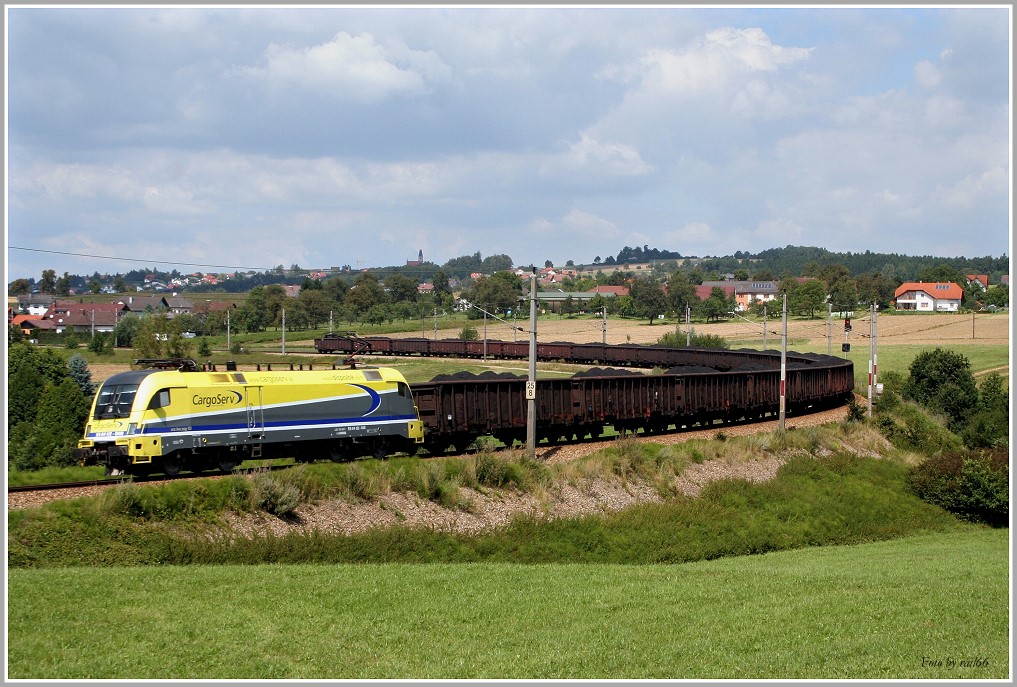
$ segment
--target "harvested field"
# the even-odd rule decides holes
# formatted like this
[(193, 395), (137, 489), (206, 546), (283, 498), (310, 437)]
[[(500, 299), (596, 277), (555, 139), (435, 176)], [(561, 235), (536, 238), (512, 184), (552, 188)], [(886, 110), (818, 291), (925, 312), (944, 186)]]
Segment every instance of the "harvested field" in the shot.
[[(893, 314), (883, 313), (878, 319), (879, 339), (882, 344), (1008, 344), (1010, 339), (1010, 319), (1008, 313), (976, 314), (973, 323), (971, 314), (949, 314), (933, 313)], [(556, 318), (552, 317), (538, 321), (538, 337), (540, 341), (602, 342), (603, 338), (602, 322), (598, 319), (574, 318)], [(661, 336), (677, 329), (684, 334), (684, 325), (670, 321), (652, 324), (642, 321), (609, 320), (607, 326), (607, 344), (645, 344), (655, 343)], [(726, 322), (693, 324), (693, 329), (699, 334), (713, 334), (731, 339), (762, 342), (761, 325), (738, 319)], [(806, 339), (812, 345), (826, 344), (827, 320), (823, 319), (805, 320), (789, 317), (788, 326), (789, 338), (796, 340)], [(529, 335), (513, 331), (511, 326), (493, 320), (487, 324), (487, 338), (504, 340), (523, 339)], [(859, 312), (852, 320), (852, 341), (859, 342), (862, 334), (867, 335), (869, 326), (868, 314)], [(780, 317), (768, 319), (768, 347), (779, 347)], [(843, 336), (843, 320), (836, 318), (833, 322), (834, 338), (839, 341)], [(419, 331), (388, 335), (394, 338), (420, 337)], [(446, 330), (438, 332), (438, 338), (454, 338), (459, 331)], [(474, 322), (474, 326), (483, 337), (483, 327)], [(519, 322), (520, 326), (528, 326), (528, 320)]]

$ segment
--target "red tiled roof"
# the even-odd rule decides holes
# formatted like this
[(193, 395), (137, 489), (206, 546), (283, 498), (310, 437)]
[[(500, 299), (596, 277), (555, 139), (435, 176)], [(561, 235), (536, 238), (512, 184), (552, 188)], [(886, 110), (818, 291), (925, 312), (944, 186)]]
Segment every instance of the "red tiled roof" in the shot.
[(734, 296), (736, 290), (734, 286), (697, 285), (695, 290), (696, 295), (699, 299), (704, 301), (708, 299), (711, 295), (713, 288), (719, 288), (724, 292), (726, 296), (730, 297)]
[(618, 296), (628, 296), (630, 291), (628, 286), (615, 285), (617, 286), (606, 285), (599, 285), (587, 291), (589, 293), (612, 293)]
[(895, 291), (894, 298), (897, 299), (903, 294), (910, 291), (921, 291), (927, 294), (932, 298), (936, 300), (949, 299), (962, 300), (964, 294), (963, 289), (955, 283), (951, 282), (947, 283), (927, 282), (907, 282), (900, 285)]

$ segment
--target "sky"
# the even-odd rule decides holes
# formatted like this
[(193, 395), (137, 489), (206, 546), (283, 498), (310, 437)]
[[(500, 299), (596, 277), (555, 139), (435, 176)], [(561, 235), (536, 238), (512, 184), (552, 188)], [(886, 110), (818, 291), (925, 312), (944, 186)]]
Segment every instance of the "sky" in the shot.
[(392, 266), (423, 256), (438, 265), (462, 255), (509, 255), (517, 265), (588, 264), (640, 245), (704, 258), (795, 245), (846, 251), (970, 257), (1009, 255), (1011, 239), (1010, 6), (787, 7), (597, 6), (518, 7), (408, 6), (37, 7), (9, 5), (6, 9), (6, 251), (8, 279), (39, 277), (44, 269), (88, 275), (154, 267), (188, 273), (248, 269)]

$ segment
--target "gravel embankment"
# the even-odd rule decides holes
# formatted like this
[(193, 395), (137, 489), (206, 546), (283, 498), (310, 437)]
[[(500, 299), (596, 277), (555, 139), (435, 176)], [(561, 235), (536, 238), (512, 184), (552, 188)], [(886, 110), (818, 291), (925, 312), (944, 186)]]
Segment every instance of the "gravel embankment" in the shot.
[[(349, 534), (374, 528), (396, 526), (423, 527), (452, 532), (474, 532), (507, 524), (516, 516), (527, 514), (548, 518), (575, 517), (593, 513), (619, 510), (640, 502), (658, 501), (660, 497), (651, 485), (630, 479), (600, 477), (576, 479), (539, 494), (489, 490), (485, 493), (465, 488), (461, 496), (471, 504), (466, 510), (450, 510), (412, 494), (389, 493), (365, 504), (334, 500), (300, 506), (292, 517), (280, 518), (263, 513), (225, 515), (230, 530), (223, 533), (244, 536), (269, 533), (282, 535), (288, 532), (318, 530), (322, 532)], [(695, 496), (711, 481), (724, 478), (739, 478), (757, 482), (772, 479), (784, 460), (776, 456), (757, 460), (711, 460), (690, 466), (681, 477), (677, 486), (682, 492)], [(644, 437), (631, 437), (627, 440), (668, 445), (696, 439), (712, 439), (720, 431), (729, 436), (771, 431), (776, 428), (776, 421)], [(8, 509), (31, 507), (53, 500), (95, 495), (109, 486), (92, 486), (68, 490), (8, 494)], [(538, 458), (546, 455), (548, 464), (564, 464), (594, 453), (613, 442), (603, 441), (539, 449)], [(786, 426), (791, 429), (840, 421), (846, 416), (846, 407), (787, 419)]]

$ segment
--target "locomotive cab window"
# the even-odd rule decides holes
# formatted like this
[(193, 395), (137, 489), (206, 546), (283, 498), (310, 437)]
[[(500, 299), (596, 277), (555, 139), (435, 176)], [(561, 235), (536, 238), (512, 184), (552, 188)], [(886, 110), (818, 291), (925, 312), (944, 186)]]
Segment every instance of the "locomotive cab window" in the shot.
[(129, 416), (138, 388), (138, 384), (106, 384), (100, 389), (95, 408), (95, 419), (125, 418)]
[(400, 397), (411, 398), (411, 391), (407, 383), (399, 382), (398, 385), (398, 390), (397, 392)]
[(170, 405), (170, 389), (161, 389), (152, 396), (148, 408), (150, 410), (161, 408)]

